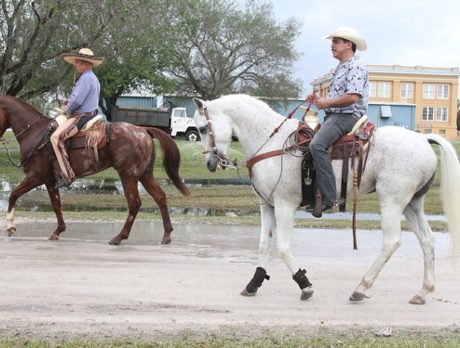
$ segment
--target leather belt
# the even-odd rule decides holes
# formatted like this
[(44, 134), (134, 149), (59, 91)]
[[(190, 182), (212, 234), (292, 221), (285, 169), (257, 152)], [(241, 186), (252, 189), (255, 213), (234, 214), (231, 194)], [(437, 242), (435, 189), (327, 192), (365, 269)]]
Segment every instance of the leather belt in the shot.
[(92, 111), (94, 112), (84, 112), (74, 113), (69, 116), (71, 117), (76, 117), (91, 116), (95, 116), (97, 115), (97, 111)]
[(347, 115), (353, 115), (353, 113), (349, 113), (335, 112), (325, 112), (326, 116), (328, 116), (332, 114), (336, 114)]
[(325, 115), (328, 116), (332, 114), (337, 114), (349, 116), (353, 117), (354, 120), (357, 121), (363, 116), (356, 113), (348, 113), (332, 112), (326, 112)]

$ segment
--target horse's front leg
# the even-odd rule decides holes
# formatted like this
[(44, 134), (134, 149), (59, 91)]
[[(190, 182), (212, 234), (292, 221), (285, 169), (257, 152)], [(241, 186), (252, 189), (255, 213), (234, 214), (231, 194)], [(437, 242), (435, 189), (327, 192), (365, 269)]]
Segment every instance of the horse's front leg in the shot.
[(273, 207), (268, 204), (261, 201), (260, 209), (261, 215), (261, 229), (259, 242), (258, 259), (258, 266), (253, 277), (241, 293), (242, 296), (255, 296), (259, 287), (260, 287), (265, 279), (269, 279), (266, 270), (272, 246), (273, 235), (276, 233), (275, 228), (276, 228), (274, 211)]
[(297, 206), (291, 201), (279, 200), (275, 202), (275, 213), (277, 229), (277, 246), (281, 257), (288, 267), (292, 274), (292, 278), (298, 285), (301, 290), (300, 300), (308, 300), (313, 294), (314, 291), (312, 285), (306, 275), (306, 270), (301, 268), (296, 264), (292, 255), (290, 246), (291, 240), (291, 234), (294, 227), (294, 219)]
[(57, 221), (57, 226), (55, 231), (51, 233), (48, 239), (51, 240), (58, 240), (61, 233), (65, 231), (66, 227), (63, 217), (62, 212), (61, 206), (60, 195), (59, 190), (55, 188), (55, 180), (52, 182), (47, 182), (46, 185), (52, 208), (55, 213)]
[(14, 188), (9, 197), (9, 201), (6, 218), (6, 229), (8, 237), (12, 236), (16, 230), (14, 222), (14, 213), (16, 202), (21, 196), (28, 192), (42, 183), (34, 174), (29, 172), (25, 178)]
[(119, 176), (122, 178), (122, 182), (125, 196), (128, 203), (128, 216), (122, 229), (119, 234), (112, 239), (108, 244), (115, 245), (119, 245), (122, 240), (128, 239), (131, 229), (141, 205), (141, 201), (138, 190), (137, 185), (138, 181), (135, 179), (123, 177)]

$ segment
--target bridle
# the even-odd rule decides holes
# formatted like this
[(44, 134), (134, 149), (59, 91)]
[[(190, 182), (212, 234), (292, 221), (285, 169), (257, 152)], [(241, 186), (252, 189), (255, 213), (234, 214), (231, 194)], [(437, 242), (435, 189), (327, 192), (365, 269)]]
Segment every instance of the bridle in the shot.
[(206, 134), (206, 131), (209, 135), (210, 143), (210, 150), (204, 151), (203, 150), (203, 154), (211, 153), (216, 159), (219, 165), (224, 168), (230, 168), (239, 169), (236, 159), (232, 160), (229, 156), (225, 155), (223, 152), (218, 150), (215, 139), (215, 135), (212, 124), (206, 104), (203, 104), (203, 111), (206, 121), (206, 125), (199, 128), (200, 134)]
[[(206, 121), (206, 125), (199, 128), (200, 134), (204, 134), (209, 133), (210, 145), (211, 150), (203, 151), (203, 154), (211, 153), (216, 159), (219, 165), (223, 167), (234, 168), (239, 169), (236, 160), (231, 160), (229, 156), (218, 150), (215, 140), (215, 135), (212, 125), (212, 121), (208, 113), (207, 105), (203, 103), (203, 111)], [(303, 101), (297, 105), (281, 123), (275, 128), (267, 139), (251, 158), (248, 160), (246, 165), (250, 173), (250, 177), (252, 177), (251, 173), (251, 169), (254, 164), (259, 161), (271, 157), (281, 155), (293, 149), (295, 147), (284, 147), (280, 150), (271, 151), (267, 153), (258, 154), (270, 139), (275, 135), (289, 118), (290, 120), (299, 107), (305, 103), (305, 101)], [(305, 116), (312, 106), (309, 103), (303, 116)]]

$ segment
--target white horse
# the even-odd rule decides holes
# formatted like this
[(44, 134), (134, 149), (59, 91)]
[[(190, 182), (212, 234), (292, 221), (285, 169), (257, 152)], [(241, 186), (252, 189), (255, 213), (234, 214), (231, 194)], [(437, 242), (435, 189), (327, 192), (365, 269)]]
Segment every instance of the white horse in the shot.
[[(425, 195), (433, 182), (438, 158), (429, 143), (437, 143), (441, 149), (442, 173), (441, 196), (448, 221), (453, 258), (458, 251), (458, 240), (460, 233), (460, 166), (455, 150), (451, 144), (441, 136), (417, 133), (400, 127), (388, 126), (376, 129), (371, 141), (370, 152), (359, 190), (359, 195), (376, 191), (379, 199), (383, 237), (383, 245), (379, 255), (350, 296), (350, 301), (359, 301), (369, 297), (368, 292), (382, 268), (401, 244), (401, 219), (402, 213), (410, 223), (423, 251), (424, 261), (424, 275), (422, 288), (408, 301), (413, 304), (425, 304), (425, 295), (435, 290), (434, 254), (434, 238), (423, 209)], [(266, 271), (273, 238), (275, 238), (279, 252), (301, 290), (301, 299), (306, 301), (313, 293), (313, 288), (305, 274), (305, 269), (301, 269), (291, 254), (290, 239), (294, 224), (294, 215), (301, 202), (301, 158), (288, 153), (257, 162), (252, 169), (253, 187), (260, 197), (261, 227), (258, 262), (255, 274), (241, 294), (245, 296), (254, 296), (264, 280), (269, 278)], [(194, 120), (201, 133), (202, 141), (205, 149), (207, 166), (210, 171), (215, 171), (218, 164), (224, 167), (229, 164), (227, 153), (232, 136), (237, 136), (244, 150), (247, 160), (260, 153), (281, 149), (289, 135), (297, 129), (299, 121), (292, 119), (287, 120), (273, 137), (269, 138), (275, 128), (286, 118), (276, 113), (263, 102), (245, 95), (230, 95), (208, 102), (194, 99), (197, 110), (194, 116)], [(341, 179), (342, 161), (334, 160), (333, 166), (338, 186)], [(349, 198), (352, 190), (352, 170), (350, 174), (348, 192)]]

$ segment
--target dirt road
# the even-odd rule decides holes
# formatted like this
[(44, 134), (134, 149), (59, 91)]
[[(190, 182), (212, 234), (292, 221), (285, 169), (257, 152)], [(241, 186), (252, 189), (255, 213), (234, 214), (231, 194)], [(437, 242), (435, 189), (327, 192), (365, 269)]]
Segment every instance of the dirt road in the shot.
[(413, 327), (429, 329), (446, 328), (460, 331), (460, 275), (454, 272), (447, 257), (448, 251), (447, 235), (436, 233), (437, 266), (437, 289), (424, 306), (409, 305), (408, 301), (422, 285), (422, 265), (421, 252), (412, 234), (404, 233), (401, 247), (377, 279), (371, 298), (359, 304), (349, 303), (348, 297), (376, 256), (380, 247), (381, 235), (379, 231), (358, 231), (359, 251), (352, 251), (350, 231), (296, 230), (292, 239), (294, 256), (307, 271), (315, 289), (314, 297), (304, 302), (299, 300), (300, 291), (276, 253), (268, 270), (271, 279), (265, 282), (256, 297), (248, 298), (238, 295), (253, 275), (257, 258), (258, 227), (210, 225), (176, 225), (172, 244), (167, 246), (157, 245), (161, 238), (161, 226), (157, 223), (137, 221), (129, 241), (120, 247), (106, 244), (121, 226), (122, 222), (68, 222), (68, 230), (59, 242), (45, 240), (54, 223), (24, 221), (17, 224), (18, 231), (12, 239), (0, 241), (0, 336), (23, 335), (48, 338), (93, 337), (148, 337), (188, 332), (199, 335), (213, 332), (224, 333), (229, 330), (242, 335), (255, 335), (271, 328), (290, 330), (319, 330), (331, 328), (368, 328), (374, 330), (390, 327), (395, 330)]

